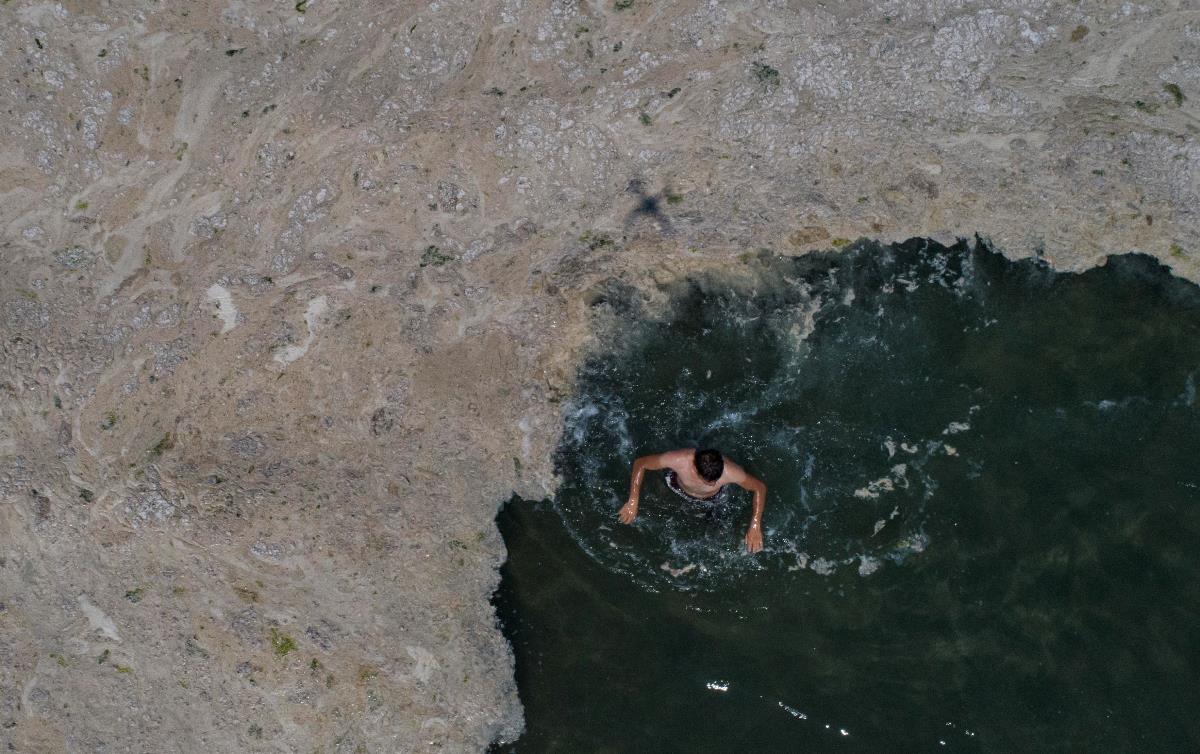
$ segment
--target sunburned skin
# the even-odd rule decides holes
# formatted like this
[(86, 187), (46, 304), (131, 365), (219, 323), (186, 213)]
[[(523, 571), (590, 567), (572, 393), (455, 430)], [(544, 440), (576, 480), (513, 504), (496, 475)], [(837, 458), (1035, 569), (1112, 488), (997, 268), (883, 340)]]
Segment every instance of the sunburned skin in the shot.
[(686, 493), (696, 498), (703, 499), (714, 497), (725, 484), (735, 484), (751, 492), (753, 497), (751, 522), (744, 540), (747, 550), (752, 553), (760, 551), (762, 547), (761, 518), (765, 504), (766, 486), (762, 481), (750, 475), (736, 463), (722, 455), (724, 465), (720, 478), (711, 482), (702, 477), (696, 467), (696, 449), (681, 449), (637, 458), (633, 464), (629, 498), (618, 514), (619, 520), (626, 524), (632, 523), (637, 514), (644, 474), (646, 470), (670, 469), (675, 472), (678, 485)]

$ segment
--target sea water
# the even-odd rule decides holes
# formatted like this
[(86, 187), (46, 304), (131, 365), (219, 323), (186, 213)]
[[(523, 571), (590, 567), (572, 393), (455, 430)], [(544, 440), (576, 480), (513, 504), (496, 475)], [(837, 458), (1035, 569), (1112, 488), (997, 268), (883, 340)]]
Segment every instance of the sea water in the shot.
[[(576, 393), (564, 406), (558, 465), (563, 487), (551, 502), (512, 501), (498, 518), (509, 552), (495, 605), (514, 652), (528, 732), (508, 749), (523, 752), (730, 751), (1185, 751), (1200, 748), (1200, 406), (1200, 291), (1145, 256), (1117, 256), (1082, 274), (1061, 274), (1034, 260), (1012, 262), (980, 244), (949, 247), (915, 240), (900, 246), (863, 245), (844, 253), (783, 259), (762, 255), (723, 274), (676, 284), (666, 310), (650, 314), (629, 290), (595, 298), (602, 344), (579, 370)], [(648, 473), (636, 523), (625, 527), (615, 517), (628, 492), (630, 464), (636, 456), (687, 446), (717, 447), (768, 484), (763, 552), (749, 556), (740, 545), (749, 519), (749, 495), (739, 492), (730, 516), (717, 520), (688, 514), (655, 472)]]

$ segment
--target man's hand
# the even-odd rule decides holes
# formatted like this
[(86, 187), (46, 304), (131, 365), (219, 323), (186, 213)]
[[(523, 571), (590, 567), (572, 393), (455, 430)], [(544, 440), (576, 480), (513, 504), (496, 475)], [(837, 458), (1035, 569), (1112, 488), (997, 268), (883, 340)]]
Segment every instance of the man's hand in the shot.
[(744, 539), (747, 550), (751, 553), (756, 553), (762, 549), (763, 543), (760, 524), (754, 521), (751, 525)]
[(763, 547), (761, 528), (762, 517), (767, 491), (766, 485), (760, 480), (748, 474), (739, 465), (726, 461), (724, 478), (753, 493), (751, 523), (744, 540), (748, 553), (758, 553)]
[(667, 468), (668, 464), (663, 460), (671, 454), (656, 454), (638, 457), (634, 462), (632, 467), (630, 489), (628, 500), (620, 510), (618, 516), (621, 523), (630, 524), (634, 520), (637, 514), (638, 502), (644, 476), (645, 470), (656, 470)]

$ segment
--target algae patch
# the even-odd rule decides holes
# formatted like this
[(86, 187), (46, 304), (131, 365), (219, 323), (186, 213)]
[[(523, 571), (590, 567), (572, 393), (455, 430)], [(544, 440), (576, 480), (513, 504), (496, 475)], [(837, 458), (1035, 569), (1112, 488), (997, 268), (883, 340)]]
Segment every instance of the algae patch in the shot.
[(298, 648), (294, 638), (280, 632), (276, 629), (272, 627), (270, 635), (270, 641), (273, 652), (276, 656), (282, 658)]

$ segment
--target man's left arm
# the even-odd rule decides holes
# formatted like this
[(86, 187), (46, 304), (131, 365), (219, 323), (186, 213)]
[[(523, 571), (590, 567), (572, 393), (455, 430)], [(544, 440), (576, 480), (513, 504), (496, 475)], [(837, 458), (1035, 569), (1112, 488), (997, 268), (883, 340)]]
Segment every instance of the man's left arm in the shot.
[(729, 472), (730, 481), (751, 492), (753, 496), (751, 522), (744, 540), (747, 550), (752, 553), (760, 551), (763, 545), (762, 532), (762, 518), (767, 490), (765, 483), (733, 464), (727, 464), (734, 467)]

